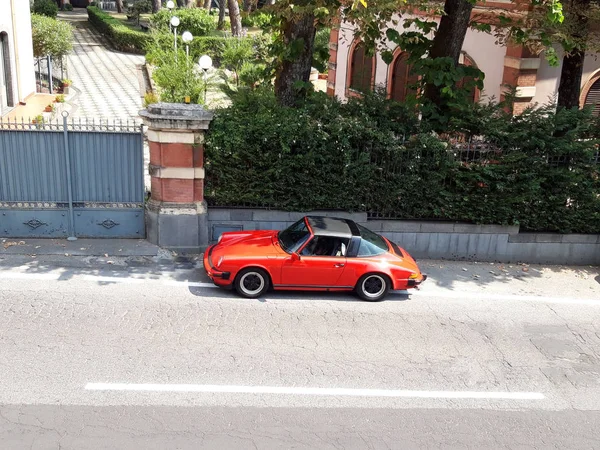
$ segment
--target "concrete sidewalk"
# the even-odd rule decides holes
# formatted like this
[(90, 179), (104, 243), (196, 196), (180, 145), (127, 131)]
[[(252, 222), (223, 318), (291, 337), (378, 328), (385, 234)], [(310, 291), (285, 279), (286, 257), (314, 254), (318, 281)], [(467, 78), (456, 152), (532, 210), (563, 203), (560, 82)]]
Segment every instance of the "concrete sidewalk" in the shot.
[[(126, 277), (136, 274), (175, 270), (187, 270), (186, 279), (195, 282), (209, 282), (202, 267), (202, 255), (180, 255), (158, 247), (144, 240), (122, 239), (80, 239), (73, 241), (54, 239), (1, 239), (0, 244), (0, 270), (19, 268), (37, 273), (67, 268), (83, 273), (103, 273), (114, 276)], [(600, 266), (555, 266), (469, 262), (434, 260), (418, 260), (421, 270), (430, 276), (420, 289), (425, 293), (454, 291), (455, 295), (475, 296), (512, 294), (510, 295), (594, 299), (600, 303)]]

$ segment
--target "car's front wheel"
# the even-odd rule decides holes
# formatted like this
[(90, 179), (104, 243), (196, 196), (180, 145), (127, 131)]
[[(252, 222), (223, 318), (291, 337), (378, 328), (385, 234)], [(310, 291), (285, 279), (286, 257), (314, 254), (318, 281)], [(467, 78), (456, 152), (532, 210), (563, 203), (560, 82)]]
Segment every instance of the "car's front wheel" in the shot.
[(257, 268), (247, 268), (239, 272), (235, 279), (234, 285), (238, 294), (246, 298), (257, 298), (266, 292), (269, 287), (270, 282), (269, 277), (264, 270)]
[(362, 300), (371, 301), (380, 301), (386, 296), (389, 291), (391, 286), (388, 277), (384, 275), (372, 273), (363, 275), (359, 280), (356, 286), (356, 291), (358, 295)]

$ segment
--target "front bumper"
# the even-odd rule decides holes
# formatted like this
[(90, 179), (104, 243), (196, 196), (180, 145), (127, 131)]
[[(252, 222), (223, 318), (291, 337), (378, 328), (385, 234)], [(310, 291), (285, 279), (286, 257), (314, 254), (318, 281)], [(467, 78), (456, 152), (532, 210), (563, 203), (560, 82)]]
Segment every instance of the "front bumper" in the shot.
[(215, 284), (219, 286), (229, 286), (231, 283), (231, 273), (226, 271), (221, 271), (215, 268), (212, 261), (212, 253), (216, 245), (214, 245), (209, 247), (206, 251), (204, 255), (203, 262), (204, 268), (208, 276), (211, 280)]

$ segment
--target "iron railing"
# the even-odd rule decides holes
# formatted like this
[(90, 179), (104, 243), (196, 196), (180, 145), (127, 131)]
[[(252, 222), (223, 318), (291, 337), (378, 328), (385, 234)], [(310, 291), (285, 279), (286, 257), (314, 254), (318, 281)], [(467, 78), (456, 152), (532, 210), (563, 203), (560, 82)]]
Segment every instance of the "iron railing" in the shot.
[(49, 118), (44, 118), (43, 114), (36, 118), (0, 118), (0, 131), (18, 130), (41, 131), (53, 131), (62, 132), (66, 129), (69, 131), (82, 131), (112, 133), (131, 133), (140, 132), (142, 124), (141, 120), (128, 118), (127, 119), (77, 118), (69, 117), (68, 112), (63, 112), (62, 116), (56, 116)]

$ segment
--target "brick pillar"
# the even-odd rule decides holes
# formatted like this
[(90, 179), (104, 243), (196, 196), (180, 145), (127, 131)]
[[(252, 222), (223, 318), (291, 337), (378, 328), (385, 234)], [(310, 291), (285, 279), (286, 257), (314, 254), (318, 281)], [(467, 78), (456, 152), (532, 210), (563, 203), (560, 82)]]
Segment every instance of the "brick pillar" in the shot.
[(339, 34), (340, 31), (337, 24), (331, 30), (330, 34), (329, 49), (328, 72), (327, 83), (327, 87), (326, 91), (328, 96), (335, 96), (336, 75), (338, 46)]
[(513, 45), (508, 45), (504, 61), (503, 86), (508, 85), (516, 87), (516, 97), (513, 110), (514, 115), (522, 113), (530, 104), (536, 93), (536, 87), (537, 73), (540, 66), (540, 57), (532, 54), (526, 47)]
[(204, 135), (214, 115), (199, 105), (159, 103), (151, 105), (139, 113), (148, 127), (148, 137), (150, 152), (151, 197), (147, 205), (146, 218), (148, 240), (162, 247), (184, 252), (200, 252), (208, 245), (208, 225), (206, 204), (203, 197), (204, 179), (203, 153), (204, 149)]

